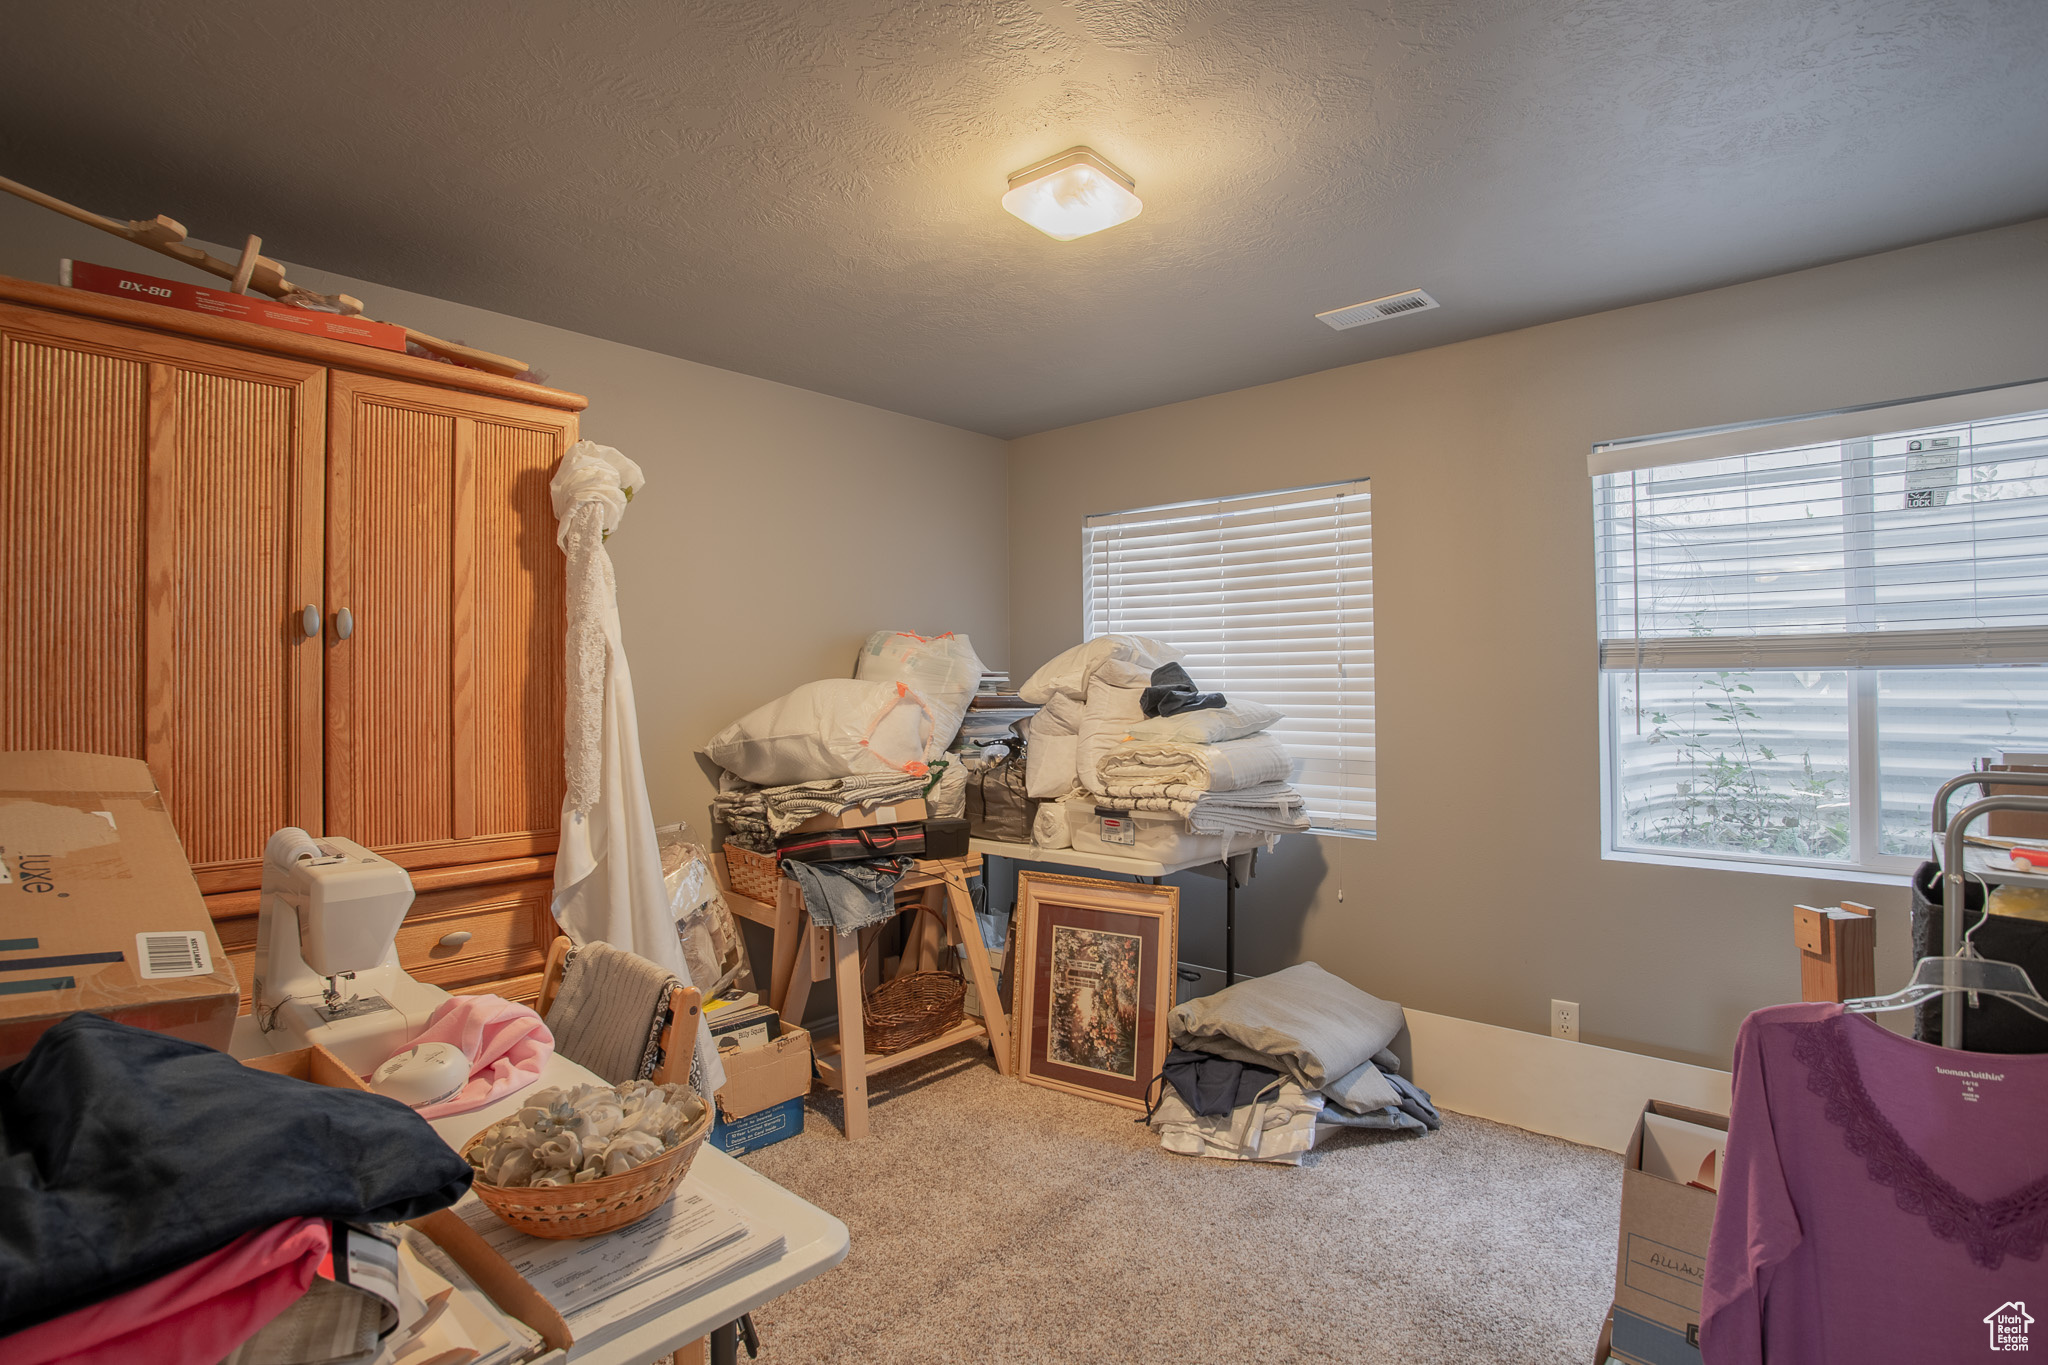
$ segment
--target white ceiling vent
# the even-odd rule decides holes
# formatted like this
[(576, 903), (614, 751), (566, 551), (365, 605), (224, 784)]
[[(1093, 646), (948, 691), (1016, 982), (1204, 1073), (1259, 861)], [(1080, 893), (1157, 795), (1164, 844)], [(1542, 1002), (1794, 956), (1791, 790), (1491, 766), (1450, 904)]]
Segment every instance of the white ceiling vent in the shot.
[(1333, 329), (1342, 330), (1383, 320), (1405, 314), (1437, 308), (1439, 303), (1424, 291), (1417, 289), (1314, 315)]

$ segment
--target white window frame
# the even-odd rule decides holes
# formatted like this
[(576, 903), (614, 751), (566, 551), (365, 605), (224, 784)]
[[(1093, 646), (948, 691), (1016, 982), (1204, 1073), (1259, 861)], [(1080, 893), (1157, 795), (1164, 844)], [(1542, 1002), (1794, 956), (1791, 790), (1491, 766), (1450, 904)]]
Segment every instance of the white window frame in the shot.
[[(1596, 663), (1598, 686), (1601, 851), (1606, 860), (1738, 870), (1867, 883), (1905, 885), (1922, 858), (1884, 852), (1878, 713), (1880, 670), (1917, 666), (1899, 655), (1926, 641), (1907, 632), (1856, 637), (1868, 646), (1884, 640), (1895, 647), (1891, 659), (1867, 666), (1820, 665), (1847, 674), (1847, 787), (1850, 804), (1849, 855), (1846, 860), (1820, 860), (1743, 851), (1624, 845), (1618, 825), (1622, 748), (1612, 730), (1622, 712), (1617, 694), (1630, 672)], [(1606, 443), (1596, 446), (1588, 468), (1596, 476), (1839, 441), (1844, 464), (1870, 456), (1872, 438), (2048, 410), (2048, 380), (2022, 383), (1788, 419)], [(1600, 596), (1613, 565), (1602, 563), (1600, 488), (1594, 484), (1596, 636), (1604, 634), (1607, 604)], [(1852, 481), (1850, 518), (1870, 515), (1868, 477)], [(1989, 658), (1977, 668), (2018, 661), (2036, 645), (2024, 641), (2008, 644), (2012, 659)], [(1681, 671), (1687, 641), (1665, 652), (1676, 657), (1656, 671)], [(1747, 667), (1765, 672), (1786, 668), (1761, 657)], [(1655, 654), (1659, 640), (1638, 642), (1641, 655)], [(1697, 668), (1708, 672), (1718, 665), (1703, 658)]]
[(1843, 860), (1806, 859), (1750, 852), (1621, 844), (1616, 819), (1620, 782), (1620, 749), (1611, 730), (1619, 707), (1614, 692), (1629, 676), (1620, 670), (1599, 670), (1599, 716), (1602, 855), (1607, 860), (1741, 870), (1888, 885), (1907, 885), (1921, 858), (1882, 853), (1882, 817), (1877, 744), (1877, 678), (1870, 670), (1849, 670), (1848, 739), (1849, 769), (1847, 783), (1851, 808), (1849, 859)]
[[(1300, 506), (1320, 500), (1329, 504), (1333, 515), (1362, 531), (1366, 564), (1362, 586), (1347, 576), (1341, 560), (1359, 552), (1354, 541), (1332, 550), (1333, 572), (1344, 583), (1345, 602), (1363, 610), (1362, 629), (1348, 628), (1332, 638), (1340, 654), (1363, 653), (1368, 661), (1368, 676), (1362, 684), (1348, 673), (1332, 693), (1348, 704), (1358, 699), (1372, 719), (1367, 722), (1371, 743), (1363, 761), (1363, 784), (1349, 770), (1338, 775), (1341, 780), (1300, 781), (1302, 758), (1296, 758), (1297, 783), (1310, 799), (1311, 833), (1352, 838), (1376, 838), (1376, 672), (1370, 665), (1372, 647), (1371, 502), (1370, 480), (1362, 478), (1344, 482), (1092, 514), (1083, 520), (1081, 619), (1084, 639), (1105, 633), (1141, 633), (1176, 642), (1158, 630), (1117, 623), (1094, 599), (1098, 575), (1093, 538), (1095, 533), (1176, 513), (1188, 516), (1251, 514), (1266, 506)], [(1323, 823), (1333, 812), (1318, 809), (1313, 795), (1319, 786), (1340, 789), (1345, 805), (1370, 806), (1371, 815), (1350, 817), (1357, 822), (1349, 826)], [(1190, 664), (1197, 686), (1263, 699), (1255, 689), (1233, 688), (1227, 678), (1213, 675), (1198, 661)], [(1345, 752), (1342, 730), (1335, 726), (1338, 741), (1333, 747)], [(1287, 706), (1278, 698), (1266, 698), (1285, 712)], [(1275, 729), (1284, 738), (1288, 725), (1285, 720)], [(1226, 624), (1219, 616), (1215, 629)]]

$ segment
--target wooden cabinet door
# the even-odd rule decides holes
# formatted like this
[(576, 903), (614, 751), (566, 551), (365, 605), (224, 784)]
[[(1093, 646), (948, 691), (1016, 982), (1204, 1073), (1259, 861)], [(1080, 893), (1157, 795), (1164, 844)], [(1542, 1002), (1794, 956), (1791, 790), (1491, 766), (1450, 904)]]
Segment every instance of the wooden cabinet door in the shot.
[[(335, 372), (330, 385), (328, 486), (327, 827), (412, 868), (468, 863), (554, 850), (563, 788), (562, 732), (564, 575), (547, 482), (577, 431), (574, 414), (397, 381)], [(335, 638), (334, 614), (345, 607), (353, 619), (349, 638)]]
[(281, 825), (322, 829), (319, 641), (303, 636), (298, 609), (320, 602), (324, 368), (63, 315), (0, 306), (0, 642), (0, 748), (62, 748), (144, 758), (153, 771), (203, 891), (258, 886), (263, 843)]

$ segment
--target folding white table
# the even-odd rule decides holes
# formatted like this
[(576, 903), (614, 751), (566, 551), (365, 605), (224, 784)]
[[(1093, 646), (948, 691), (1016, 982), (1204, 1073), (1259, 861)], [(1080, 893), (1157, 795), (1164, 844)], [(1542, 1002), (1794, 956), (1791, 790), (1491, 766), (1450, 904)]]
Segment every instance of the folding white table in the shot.
[[(1031, 844), (975, 838), (970, 840), (970, 853), (979, 853), (985, 858), (1006, 858), (1014, 862), (1029, 862), (1120, 874), (1155, 883), (1177, 872), (1220, 865), (1226, 889), (1226, 985), (1235, 983), (1234, 956), (1236, 908), (1236, 880), (1228, 858), (1198, 858), (1169, 864), (1150, 859), (1099, 854), (1070, 848), (1047, 849)], [(983, 870), (984, 886), (992, 885), (991, 871), (985, 861)]]
[[(784, 1251), (777, 1260), (740, 1278), (680, 1302), (656, 1316), (576, 1339), (567, 1357), (578, 1365), (639, 1365), (721, 1329), (783, 1293), (839, 1265), (849, 1250), (849, 1233), (843, 1223), (706, 1143), (699, 1151), (678, 1191), (692, 1185), (733, 1208), (755, 1229), (784, 1237)], [(520, 1108), (531, 1086), (478, 1110), (434, 1121), (432, 1126), (458, 1151), (475, 1133)], [(559, 1086), (598, 1082), (598, 1076), (558, 1055), (552, 1057), (535, 1086)]]
[[(714, 1353), (731, 1359), (731, 1328), (738, 1319), (783, 1293), (837, 1266), (848, 1255), (849, 1235), (845, 1224), (706, 1143), (698, 1152), (680, 1188), (693, 1185), (733, 1208), (753, 1227), (784, 1238), (784, 1250), (778, 1259), (740, 1278), (678, 1302), (660, 1313), (576, 1339), (567, 1359), (580, 1365), (639, 1365), (714, 1332)], [(554, 1054), (535, 1083), (479, 1109), (431, 1122), (436, 1131), (459, 1151), (472, 1135), (519, 1108), (534, 1088), (600, 1082), (598, 1076), (570, 1060)], [(230, 1054), (245, 1058), (270, 1051), (251, 1017), (238, 1018)]]

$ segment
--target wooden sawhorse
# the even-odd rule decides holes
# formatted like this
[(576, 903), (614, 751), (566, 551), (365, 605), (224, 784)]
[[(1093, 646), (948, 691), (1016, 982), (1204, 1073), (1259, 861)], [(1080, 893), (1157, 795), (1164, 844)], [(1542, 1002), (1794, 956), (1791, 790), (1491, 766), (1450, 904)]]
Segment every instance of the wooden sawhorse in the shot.
[[(839, 1037), (817, 1040), (813, 1051), (823, 1083), (843, 1094), (846, 1137), (854, 1140), (868, 1136), (868, 1077), (973, 1038), (984, 1038), (1002, 1075), (1012, 1072), (1009, 1027), (967, 887), (967, 878), (980, 864), (979, 854), (960, 858), (919, 860), (897, 890), (919, 893), (950, 928), (954, 942), (964, 946), (969, 981), (974, 985), (983, 1017), (966, 1015), (958, 1025), (921, 1044), (887, 1055), (867, 1052), (863, 1032), (862, 1000), (866, 989), (859, 952), (866, 941), (886, 927), (886, 921), (860, 933), (838, 934), (811, 923), (798, 886), (786, 877), (779, 882), (776, 906), (726, 892), (733, 913), (769, 927), (775, 933), (768, 1001), (781, 1012), (785, 1024), (800, 1025), (812, 984), (831, 977), (836, 985)], [(944, 950), (938, 922), (920, 914), (906, 943), (899, 971), (938, 970)]]

